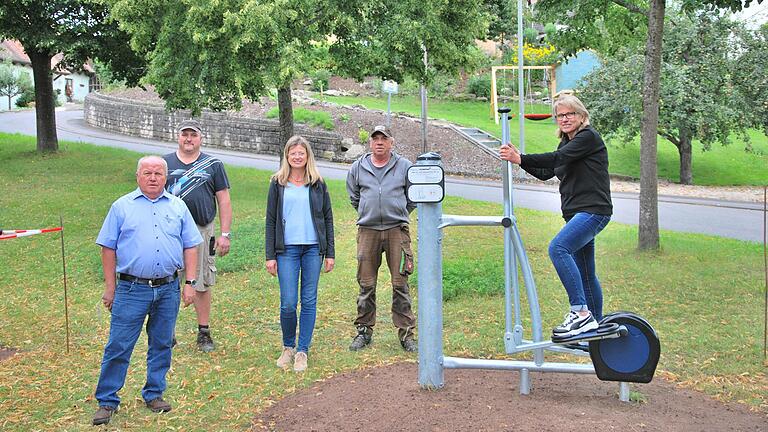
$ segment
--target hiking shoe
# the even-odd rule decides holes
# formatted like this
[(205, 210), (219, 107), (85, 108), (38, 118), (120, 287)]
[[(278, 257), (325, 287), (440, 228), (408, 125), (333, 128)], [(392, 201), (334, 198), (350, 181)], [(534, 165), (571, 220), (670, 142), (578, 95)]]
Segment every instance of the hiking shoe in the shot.
[(416, 339), (415, 341), (413, 337), (408, 337), (400, 342), (403, 349), (407, 352), (417, 352), (418, 350), (418, 345)]
[(153, 412), (158, 413), (171, 411), (172, 407), (169, 403), (163, 400), (162, 397), (160, 397), (147, 402), (146, 401), (146, 406)]
[(590, 312), (584, 316), (579, 315), (577, 312), (571, 311), (565, 315), (563, 323), (553, 329), (553, 337), (562, 339), (577, 335), (588, 331), (597, 329), (599, 325)]
[(293, 348), (288, 347), (284, 347), (283, 350), (276, 363), (278, 367), (283, 368), (288, 367), (291, 363), (293, 359), (295, 352)]
[(107, 406), (100, 406), (94, 414), (92, 422), (93, 425), (100, 425), (109, 423), (113, 414), (116, 410), (116, 408)]
[(199, 349), (203, 352), (212, 352), (215, 348), (214, 343), (210, 334), (210, 331), (200, 330), (197, 337), (197, 345)]
[(353, 339), (349, 347), (349, 351), (357, 351), (362, 349), (369, 345), (372, 341), (372, 331), (369, 327), (362, 326), (357, 327), (358, 333)]
[(308, 366), (308, 360), (306, 352), (298, 352), (295, 356), (294, 364), (293, 369), (296, 372), (302, 372), (306, 370)]

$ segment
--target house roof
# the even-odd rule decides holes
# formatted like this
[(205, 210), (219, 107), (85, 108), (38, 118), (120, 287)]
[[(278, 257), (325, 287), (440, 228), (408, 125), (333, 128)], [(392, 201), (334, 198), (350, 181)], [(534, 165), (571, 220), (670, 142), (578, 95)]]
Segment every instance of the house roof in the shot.
[[(0, 61), (7, 59), (9, 59), (14, 63), (31, 66), (31, 61), (20, 42), (15, 40), (7, 39), (0, 41)], [(59, 65), (64, 55), (58, 52), (51, 60), (51, 68), (61, 75), (68, 75), (72, 73), (72, 71)], [(81, 69), (89, 75), (95, 74), (95, 72), (89, 59), (89, 61), (84, 64)]]

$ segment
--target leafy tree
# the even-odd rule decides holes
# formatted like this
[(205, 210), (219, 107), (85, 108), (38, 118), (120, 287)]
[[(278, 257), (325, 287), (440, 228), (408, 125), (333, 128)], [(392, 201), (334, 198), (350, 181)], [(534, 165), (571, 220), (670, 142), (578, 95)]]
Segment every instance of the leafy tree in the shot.
[(742, 30), (740, 39), (742, 43), (733, 71), (733, 82), (741, 101), (738, 106), (743, 107), (743, 115), (747, 116), (753, 127), (761, 129), (768, 136), (768, 76), (766, 72), (768, 68), (768, 24), (764, 24), (761, 28), (756, 31)]
[(285, 142), (293, 133), (293, 119), (290, 83), (296, 78), (304, 74), (315, 55), (317, 43), (323, 43), (330, 34), (334, 17), (331, 1), (327, 0), (284, 0), (270, 1), (248, 0), (190, 1), (156, 0), (111, 0), (114, 14), (123, 23), (123, 27), (131, 36), (131, 46), (147, 60), (149, 67), (144, 83), (153, 84), (169, 109), (190, 109), (197, 114), (204, 108), (219, 110), (240, 108), (244, 97), (254, 100), (269, 93), (270, 88), (277, 87), (280, 112), (281, 141)]
[(482, 10), (488, 15), (488, 29), (486, 37), (494, 40), (498, 40), (504, 50), (506, 45), (506, 41), (516, 38), (517, 30), (517, 4), (516, 0), (483, 0)]
[[(621, 46), (635, 41), (635, 35), (646, 34), (645, 54), (644, 58), (643, 113), (641, 128), (639, 235), (638, 247), (642, 250), (659, 249), (657, 164), (656, 159), (657, 143), (656, 139), (658, 126), (661, 49), (666, 7), (666, 0), (650, 0), (646, 5), (644, 1), (628, 0), (578, 0), (570, 2), (559, 2), (555, 0), (541, 0), (538, 4), (541, 13), (560, 18), (560, 22), (566, 25), (560, 39), (556, 39), (557, 45), (567, 53), (574, 53), (583, 48), (592, 48), (606, 53), (616, 52)], [(726, 8), (736, 11), (749, 6), (752, 0), (681, 0), (682, 10), (690, 11), (702, 8)], [(638, 26), (641, 22), (646, 26)], [(642, 27), (648, 29), (644, 33)]]
[[(677, 147), (680, 160), (680, 183), (692, 185), (692, 140), (700, 140), (706, 152), (716, 142), (726, 145), (732, 133), (738, 133), (747, 141), (746, 130), (749, 125), (737, 94), (732, 89), (730, 54), (734, 51), (733, 35), (738, 26), (729, 16), (716, 13), (701, 13), (686, 17), (680, 17), (664, 36), (660, 94), (660, 116), (657, 133)], [(642, 75), (643, 53), (633, 50), (621, 51), (615, 58), (606, 59), (604, 66), (587, 77), (582, 95), (592, 110), (595, 125), (602, 133), (619, 135), (624, 141), (629, 141), (638, 135), (642, 121)]]
[(101, 0), (4, 0), (0, 5), (0, 37), (15, 39), (21, 43), (30, 59), (33, 71), (35, 90), (38, 151), (56, 151), (58, 147), (55, 118), (54, 94), (52, 80), (51, 59), (58, 53), (63, 53), (62, 67), (78, 68), (89, 57), (100, 58), (111, 65), (112, 69), (134, 83), (142, 73), (142, 64), (125, 45), (126, 36), (119, 31), (116, 24), (108, 18), (108, 10)]
[(361, 79), (368, 74), (397, 79), (408, 73), (426, 76), (422, 62), (420, 43), (424, 43), (432, 55), (431, 70), (457, 69), (471, 57), (465, 47), (474, 43), (474, 37), (484, 32), (478, 8), (479, 0), (463, 0), (449, 7), (447, 2), (386, 1), (306, 0), (210, 0), (197, 2), (165, 0), (110, 0), (114, 13), (131, 37), (131, 46), (147, 60), (150, 68), (143, 82), (153, 84), (169, 109), (187, 108), (198, 114), (203, 107), (217, 110), (240, 109), (243, 97), (255, 100), (276, 86), (282, 139), (286, 141), (293, 131), (291, 81), (318, 66), (317, 51), (328, 43), (332, 58), (331, 68)]
[(32, 81), (27, 73), (15, 70), (10, 60), (7, 60), (0, 65), (0, 96), (6, 96), (8, 99), (8, 104), (9, 110), (12, 109), (12, 98), (23, 93), (28, 91), (33, 88)]
[[(370, 0), (354, 2), (338, 0), (338, 8), (340, 15), (334, 30), (336, 41), (330, 48), (330, 53), (336, 61), (337, 69), (348, 76), (359, 79), (372, 75), (401, 82), (405, 76), (411, 77), (423, 84), (430, 84), (438, 73), (456, 73), (462, 69), (472, 69), (482, 61), (477, 50), (473, 49), (475, 41), (487, 33), (487, 16), (483, 13), (481, 0), (458, 0), (451, 2), (443, 0), (388, 0), (383, 2)], [(424, 63), (424, 50), (427, 54), (427, 67)]]

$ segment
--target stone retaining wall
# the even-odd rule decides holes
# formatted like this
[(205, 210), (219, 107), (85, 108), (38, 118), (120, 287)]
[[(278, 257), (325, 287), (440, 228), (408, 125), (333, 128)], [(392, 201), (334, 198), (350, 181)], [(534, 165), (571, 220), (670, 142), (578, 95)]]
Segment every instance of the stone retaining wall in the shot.
[[(92, 126), (123, 134), (145, 138), (176, 142), (177, 138), (176, 125), (183, 120), (191, 117), (190, 112), (185, 110), (169, 112), (161, 105), (143, 102), (96, 93), (90, 93), (84, 100), (84, 115), (86, 123)], [(204, 146), (263, 154), (279, 155), (282, 147), (279, 136), (279, 122), (275, 120), (252, 119), (240, 117), (227, 112), (216, 112), (204, 110), (197, 119), (203, 124)], [(302, 135), (310, 141), (316, 157), (329, 160), (343, 160), (343, 153), (341, 148), (342, 136), (336, 133), (313, 129), (296, 125), (293, 132)]]

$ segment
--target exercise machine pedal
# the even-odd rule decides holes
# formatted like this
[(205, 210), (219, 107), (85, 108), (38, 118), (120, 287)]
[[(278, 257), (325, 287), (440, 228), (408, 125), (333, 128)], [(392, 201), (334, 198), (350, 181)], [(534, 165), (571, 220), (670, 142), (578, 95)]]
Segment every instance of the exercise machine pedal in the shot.
[(600, 326), (596, 329), (592, 330), (576, 335), (562, 337), (562, 336), (553, 335), (552, 342), (558, 344), (562, 344), (579, 341), (591, 341), (609, 338), (618, 338), (627, 334), (627, 329), (619, 324), (613, 323), (608, 323)]
[(643, 318), (631, 312), (618, 312), (605, 316), (599, 324), (603, 325), (612, 323), (624, 328), (627, 333), (621, 337), (590, 341), (590, 354), (598, 379), (608, 381), (648, 383), (652, 380), (660, 355), (660, 342), (658, 336), (652, 326)]

